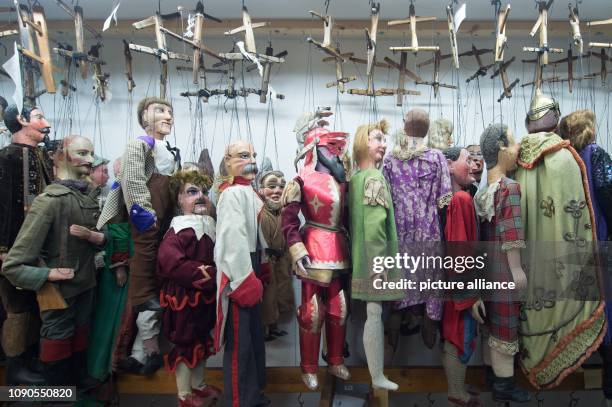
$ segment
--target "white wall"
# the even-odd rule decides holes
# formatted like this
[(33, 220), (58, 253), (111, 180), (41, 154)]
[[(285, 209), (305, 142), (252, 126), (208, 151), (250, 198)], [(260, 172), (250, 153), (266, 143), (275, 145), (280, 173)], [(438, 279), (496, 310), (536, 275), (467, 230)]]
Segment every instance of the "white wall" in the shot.
[[(337, 111), (332, 126), (353, 133), (358, 125), (376, 118), (387, 117), (393, 130), (402, 126), (402, 113), (414, 106), (426, 108), (434, 119), (442, 115), (455, 121), (455, 138), (460, 145), (477, 143), (484, 126), (495, 120), (506, 122), (519, 137), (525, 133), (523, 121), (531, 96), (531, 87), (515, 87), (513, 99), (496, 102), (502, 90), (500, 79), (490, 80), (489, 75), (480, 78), (480, 93), (474, 80), (467, 86), (465, 81), (477, 68), (474, 57), (463, 57), (458, 81), (449, 59), (442, 61), (440, 81), (460, 85), (460, 91), (441, 88), (439, 99), (434, 99), (431, 87), (408, 85), (423, 92), (421, 96), (406, 96), (403, 108), (395, 107), (395, 97), (378, 97), (374, 103), (371, 98), (346, 94), (337, 95), (335, 88), (326, 88), (325, 83), (334, 79), (334, 65), (321, 62), (323, 55), (300, 38), (274, 39), (275, 52), (287, 49), (289, 53), (286, 63), (274, 68), (271, 83), (276, 91), (285, 95), (287, 99), (274, 101), (275, 129), (271, 117), (266, 131), (267, 105), (259, 103), (258, 97), (252, 94), (245, 103), (244, 99), (227, 100), (217, 97), (202, 105), (201, 123), (195, 113), (197, 101), (179, 96), (180, 91), (197, 88), (191, 82), (191, 72), (177, 73), (174, 62), (170, 65), (169, 96), (174, 106), (176, 125), (170, 140), (181, 148), (184, 161), (196, 159), (202, 147), (209, 147), (216, 168), (228, 140), (252, 137), (259, 156), (268, 155), (289, 176), (294, 175), (293, 160), (297, 145), (292, 131), (296, 118), (304, 111), (320, 105), (329, 105)], [(159, 65), (151, 56), (134, 53), (134, 78), (136, 85), (130, 107), (123, 67), (123, 43), (118, 39), (106, 39), (102, 54), (107, 63), (104, 70), (110, 73), (110, 90), (112, 98), (96, 107), (93, 101), (90, 77), (85, 82), (76, 74), (77, 94), (71, 99), (64, 100), (59, 93), (41, 96), (40, 103), (53, 126), (55, 137), (62, 137), (70, 133), (80, 133), (94, 139), (97, 152), (110, 159), (120, 156), (126, 139), (143, 134), (135, 119), (135, 106), (142, 97), (158, 95)], [(558, 98), (564, 115), (578, 108), (595, 109), (598, 119), (600, 144), (609, 150), (609, 88), (603, 88), (600, 79), (574, 83), (574, 94), (569, 94), (566, 83), (545, 84), (544, 90)], [(534, 56), (518, 52), (509, 72), (510, 81), (519, 78), (523, 83), (533, 80), (534, 64), (521, 64), (520, 59)], [(363, 88), (365, 84), (365, 66), (350, 62), (345, 65), (345, 75), (357, 75), (359, 79), (346, 86)], [(397, 71), (377, 68), (376, 87), (396, 87)], [(342, 42), (342, 52), (354, 51), (356, 56), (365, 57), (365, 46), (361, 39), (347, 39)], [(379, 61), (387, 55), (399, 61), (399, 55), (393, 56), (387, 47), (403, 42), (379, 35)], [(512, 38), (506, 59), (523, 45), (532, 44), (531, 38)], [(410, 53), (408, 66), (427, 80), (431, 80), (431, 66), (417, 70), (414, 56)], [(206, 44), (217, 50), (227, 50), (231, 45), (230, 39), (214, 38)], [(599, 58), (583, 59), (584, 72), (599, 71)], [(0, 93), (9, 100), (14, 86), (4, 77), (0, 82)], [(243, 74), (246, 87), (260, 87), (257, 72)], [(220, 74), (209, 74), (209, 88), (225, 87)], [(565, 76), (566, 65), (556, 70), (550, 66), (544, 76)], [(478, 47), (494, 47), (493, 36), (483, 41), (475, 38)], [(459, 37), (460, 51), (469, 49), (471, 38)], [(152, 46), (149, 38), (134, 38), (133, 42)], [(448, 49), (448, 39), (442, 36), (439, 41), (444, 52)], [(435, 43), (436, 38), (419, 38), (421, 44)], [(552, 39), (553, 46), (564, 46), (565, 39)], [(183, 45), (170, 41), (174, 50), (183, 52)], [(237, 63), (237, 85), (241, 86), (242, 76)], [(431, 52), (418, 55), (418, 61), (430, 58)], [(578, 60), (574, 67), (574, 77), (581, 74)], [(263, 51), (265, 43), (263, 35), (259, 40), (259, 48)], [(493, 58), (489, 54), (483, 56), (483, 61), (488, 64)], [(58, 88), (62, 74), (56, 73)], [(57, 66), (63, 66), (63, 62), (57, 59)]]

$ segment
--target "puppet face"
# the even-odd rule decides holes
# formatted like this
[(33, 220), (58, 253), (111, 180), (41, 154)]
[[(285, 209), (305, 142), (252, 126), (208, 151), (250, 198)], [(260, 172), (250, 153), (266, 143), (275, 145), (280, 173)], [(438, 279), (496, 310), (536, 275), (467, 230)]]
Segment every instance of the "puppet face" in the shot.
[(109, 179), (108, 168), (107, 164), (101, 164), (91, 171), (91, 176), (92, 183), (96, 186), (105, 187)]
[(468, 151), (466, 149), (462, 149), (458, 158), (456, 161), (449, 160), (449, 169), (454, 182), (462, 187), (467, 187), (475, 181), (474, 177), (471, 173), (472, 167), (471, 162)]
[(479, 182), (481, 177), (484, 166), (484, 162), (482, 153), (479, 145), (472, 145), (466, 148), (468, 152), (470, 160), (471, 160), (472, 174), (477, 182)]
[(18, 121), (22, 126), (22, 131), (24, 131), (26, 136), (34, 142), (39, 143), (43, 141), (45, 136), (50, 132), (50, 125), (46, 119), (43, 113), (40, 109), (36, 108), (30, 112), (29, 122), (27, 121), (21, 116), (18, 117)]
[(257, 157), (253, 147), (250, 143), (240, 140), (228, 146), (226, 155), (224, 159), (228, 175), (235, 176), (241, 176), (249, 180), (253, 180), (257, 174), (258, 171), (255, 159)]
[(383, 159), (386, 151), (386, 136), (381, 130), (377, 129), (373, 129), (369, 134), (368, 139), (368, 154), (371, 160), (376, 164), (380, 163)]
[(284, 178), (272, 173), (265, 178), (263, 184), (261, 191), (267, 204), (274, 206), (280, 205), (281, 197), (286, 184)]
[(173, 108), (167, 105), (159, 103), (151, 103), (142, 114), (145, 129), (149, 135), (161, 140), (162, 139), (171, 132), (173, 121)]
[(89, 176), (91, 172), (91, 167), (94, 161), (94, 151), (93, 146), (90, 140), (84, 137), (77, 136), (66, 141), (63, 151), (55, 154), (57, 173), (57, 177), (62, 180), (80, 180)]
[(186, 183), (181, 189), (180, 193), (178, 195), (178, 203), (181, 210), (184, 215), (206, 215), (208, 208), (208, 200), (202, 187), (191, 183)]

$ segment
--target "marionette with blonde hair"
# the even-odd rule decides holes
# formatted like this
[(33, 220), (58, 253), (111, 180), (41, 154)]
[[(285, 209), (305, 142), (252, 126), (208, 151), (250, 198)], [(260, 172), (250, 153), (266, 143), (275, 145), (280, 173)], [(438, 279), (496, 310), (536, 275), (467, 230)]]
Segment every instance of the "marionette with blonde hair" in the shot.
[(367, 302), (367, 317), (364, 328), (363, 340), (367, 362), (374, 388), (397, 390), (399, 386), (386, 378), (383, 372), (384, 358), (384, 331), (382, 321), (383, 302), (403, 299), (403, 292), (396, 290), (390, 290), (382, 288), (382, 282), (398, 280), (399, 274), (396, 269), (386, 270), (380, 273), (373, 271), (372, 258), (380, 256), (394, 256), (397, 252), (397, 236), (392, 202), (388, 184), (379, 168), (386, 152), (386, 134), (388, 130), (388, 122), (383, 119), (377, 123), (362, 125), (357, 128), (353, 149), (355, 172), (349, 183), (349, 211), (352, 248), (352, 298)]

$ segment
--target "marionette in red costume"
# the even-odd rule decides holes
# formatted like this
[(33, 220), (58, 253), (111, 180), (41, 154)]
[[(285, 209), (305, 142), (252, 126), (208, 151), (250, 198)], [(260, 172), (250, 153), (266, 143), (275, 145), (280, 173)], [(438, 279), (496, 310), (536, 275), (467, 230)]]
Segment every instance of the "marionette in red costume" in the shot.
[[(283, 195), (282, 228), (297, 276), (302, 280), (302, 298), (298, 313), (302, 378), (307, 387), (315, 390), (318, 386), (317, 376), (321, 327), (325, 321), (329, 373), (344, 380), (351, 376), (344, 364), (344, 348), (348, 307), (347, 278), (349, 274), (350, 262), (346, 230), (344, 226), (346, 210), (345, 206), (347, 185), (345, 168), (342, 159), (348, 133), (328, 131), (317, 118), (330, 112), (302, 118), (296, 128), (297, 138), (301, 148), (296, 159), (296, 163), (304, 157), (304, 163), (297, 176), (287, 184)], [(300, 220), (298, 216), (300, 210), (307, 222), (300, 232)]]
[[(471, 309), (477, 299), (470, 296), (466, 296), (466, 292), (458, 292), (444, 303), (442, 323), (442, 335), (444, 340), (442, 360), (448, 382), (448, 400), (450, 406), (473, 407), (479, 407), (483, 405), (479, 397), (470, 395), (465, 387), (465, 377), (467, 364), (476, 346), (477, 324), (471, 313)], [(457, 147), (450, 147), (443, 151), (449, 167), (453, 195), (449, 204), (445, 209), (442, 217), (443, 221), (444, 239), (448, 242), (466, 242), (478, 240), (475, 207), (471, 196), (468, 191), (475, 179), (471, 173), (476, 167), (469, 158), (468, 149)], [(458, 243), (450, 243), (449, 250), (460, 250), (464, 255), (468, 245), (462, 246)]]
[(262, 393), (265, 386), (265, 350), (260, 308), (263, 292), (262, 278), (267, 265), (262, 264), (262, 253), (266, 246), (259, 227), (260, 214), (264, 205), (262, 200), (253, 187), (252, 183), (258, 171), (255, 161), (256, 152), (248, 141), (236, 141), (226, 147), (222, 168), (223, 183), (219, 187), (219, 198), (217, 208), (217, 218), (216, 241), (214, 254), (217, 271), (217, 323), (215, 329), (215, 346), (218, 351), (224, 345), (223, 369), (224, 381), (224, 405), (234, 407), (267, 405), (269, 401)]
[(212, 387), (204, 385), (204, 369), (206, 359), (213, 354), (213, 344), (211, 332), (215, 323), (215, 276), (216, 272), (214, 263), (215, 221), (209, 214), (207, 192), (212, 183), (209, 177), (201, 175), (196, 171), (179, 171), (170, 178), (170, 188), (180, 213), (172, 219), (170, 227), (159, 246), (157, 272), (162, 280), (160, 303), (166, 310), (163, 319), (163, 333), (175, 347), (164, 357), (166, 369), (175, 373), (180, 407), (189, 407), (202, 406), (205, 398), (218, 397), (219, 391)]

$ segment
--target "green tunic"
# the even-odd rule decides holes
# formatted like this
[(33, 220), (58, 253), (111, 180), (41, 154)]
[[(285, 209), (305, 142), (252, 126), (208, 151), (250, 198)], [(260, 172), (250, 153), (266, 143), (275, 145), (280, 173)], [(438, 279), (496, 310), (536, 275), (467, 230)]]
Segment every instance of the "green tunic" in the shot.
[(117, 338), (128, 290), (128, 283), (121, 287), (117, 285), (114, 269), (110, 269), (113, 253), (127, 253), (131, 256), (133, 252), (133, 243), (130, 237), (130, 227), (128, 223), (120, 223), (118, 224), (108, 224), (108, 238), (105, 250), (105, 266), (99, 277), (96, 302), (95, 312), (88, 351), (88, 369), (91, 376), (99, 380), (104, 381), (111, 371), (112, 356), (115, 342)]
[[(374, 280), (372, 262), (375, 256), (395, 256), (398, 250), (397, 235), (393, 207), (388, 184), (379, 169), (367, 169), (356, 173), (351, 178), (349, 185), (349, 205), (350, 227), (352, 246), (352, 298), (368, 301), (385, 301), (398, 300), (405, 297), (403, 290), (375, 289), (373, 285)], [(397, 282), (401, 277), (397, 269), (393, 268), (387, 271), (387, 278), (389, 282)]]
[[(565, 376), (577, 368), (599, 345), (605, 332), (605, 318), (602, 301), (598, 294), (598, 280), (593, 268), (585, 267), (592, 260), (593, 222), (591, 216), (589, 196), (584, 182), (583, 165), (569, 144), (554, 133), (537, 133), (525, 136), (522, 140), (516, 177), (521, 186), (521, 210), (528, 247), (522, 260), (529, 278), (528, 296), (522, 306), (520, 321), (521, 351), (521, 363), (531, 383), (538, 388), (550, 388), (559, 384)], [(581, 300), (588, 290), (596, 296), (589, 301)]]

